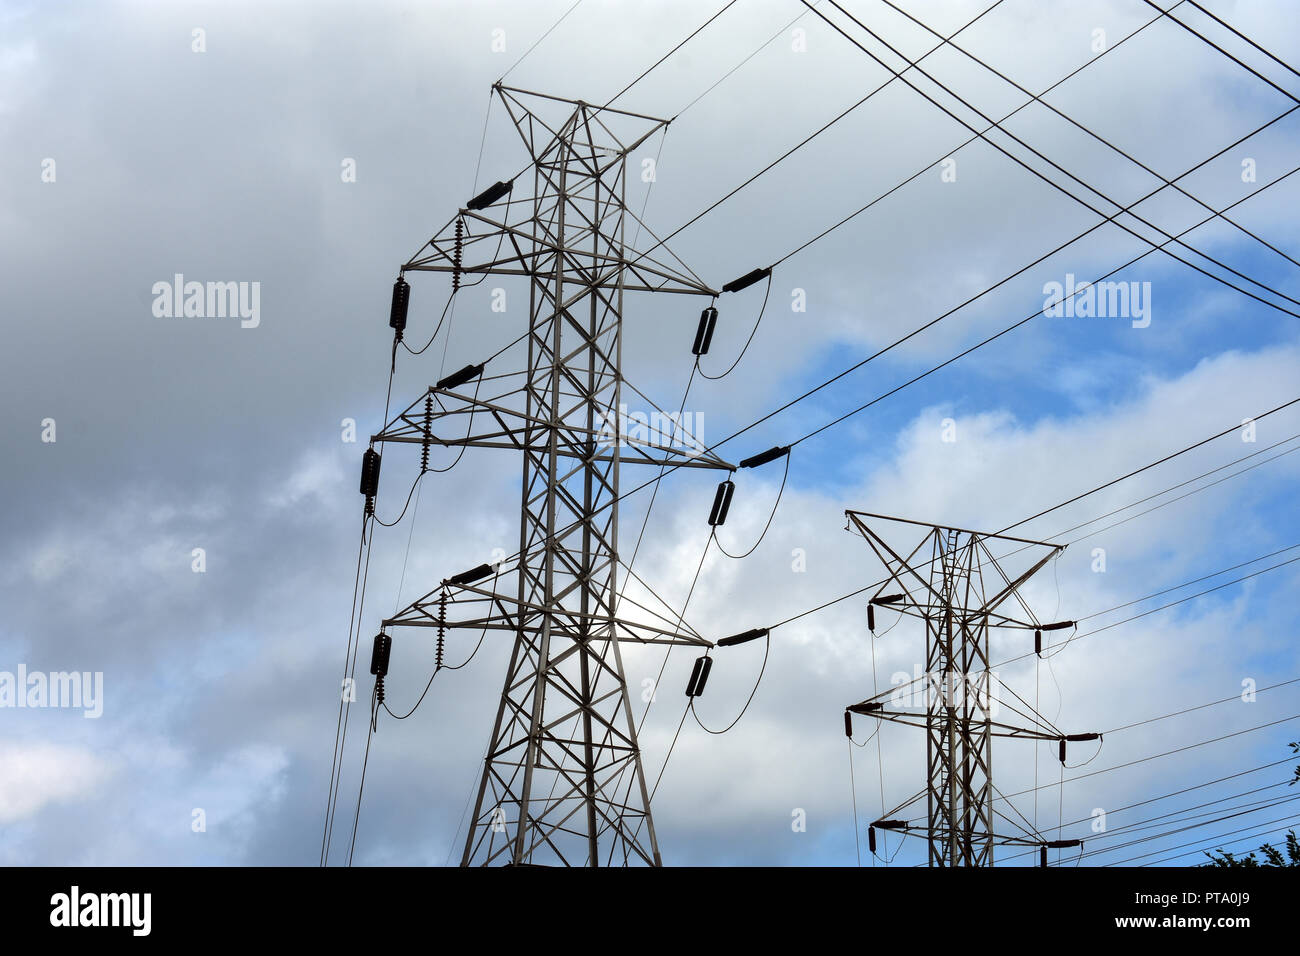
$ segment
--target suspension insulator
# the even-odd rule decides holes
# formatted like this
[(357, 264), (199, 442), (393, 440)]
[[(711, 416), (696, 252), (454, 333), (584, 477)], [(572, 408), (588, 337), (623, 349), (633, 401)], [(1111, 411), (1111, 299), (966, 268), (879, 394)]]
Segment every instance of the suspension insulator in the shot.
[(421, 473), (427, 472), (428, 468), (431, 434), (431, 424), (433, 409), (433, 396), (429, 392), (426, 396), (421, 461)]
[(850, 711), (846, 710), (844, 714), (845, 733), (847, 737), (851, 739), (853, 734), (852, 715)]
[(455, 242), (453, 254), (453, 274), (452, 278), (453, 292), (458, 291), (460, 287), (461, 273), (461, 267), (463, 251), (464, 218), (457, 218), (455, 225)]
[(718, 316), (718, 310), (711, 306), (701, 312), (699, 323), (692, 349), (692, 354), (698, 356), (707, 354), (709, 349), (714, 332)]
[(758, 268), (724, 285), (721, 291), (730, 293), (739, 291), (762, 280), (771, 274), (771, 267), (767, 268)]
[(492, 575), (494, 570), (493, 565), (485, 563), (472, 569), (460, 573), (448, 579), (447, 583), (458, 586), (472, 583)]
[(876, 851), (876, 841), (875, 826), (871, 824), (868, 828), (868, 839), (869, 851), (874, 854)]
[(363, 461), (359, 489), (360, 493), (370, 498), (374, 497), (377, 493), (381, 461), (381, 455), (372, 448), (368, 448), (363, 455)]
[(388, 672), (392, 641), (391, 637), (381, 631), (374, 639), (370, 669), (371, 674), (381, 678), (385, 676)]
[(1041, 657), (1042, 645), (1042, 635), (1040, 629), (1035, 629), (1034, 636), (1035, 654)]
[(390, 312), (390, 327), (394, 329), (399, 341), (406, 327), (410, 295), (410, 286), (403, 278), (399, 277), (394, 284)]
[(1067, 743), (1066, 738), (1063, 737), (1059, 739), (1058, 752), (1059, 761), (1064, 765), (1066, 760)]
[(708, 521), (709, 525), (715, 527), (724, 524), (728, 513), (735, 487), (733, 481), (725, 480), (718, 485)]
[(446, 595), (445, 590), (440, 596), (435, 661), (435, 671), (442, 669), (444, 652), (446, 613)]
[(717, 641), (717, 646), (732, 646), (741, 644), (767, 636), (770, 631), (766, 628), (755, 628), (736, 635), (723, 638)]
[(707, 679), (711, 670), (712, 660), (709, 656), (705, 655), (696, 660), (686, 691), (687, 698), (693, 698), (702, 696)]
[(867, 610), (867, 615), (868, 629), (874, 634), (875, 628), (874, 605), (869, 602)]
[(779, 458), (789, 453), (789, 447), (785, 446), (776, 446), (764, 452), (741, 461), (738, 466), (740, 468), (752, 468), (757, 467)]
[(510, 193), (513, 187), (513, 181), (507, 182), (499, 181), (466, 203), (469, 210), (481, 210), (493, 204), (506, 195)]
[(1040, 868), (1045, 868), (1048, 866), (1047, 857), (1047, 847), (1043, 844), (1040, 848), (1040, 863), (1039, 861)]
[(481, 363), (476, 365), (470, 364), (438, 381), (435, 388), (439, 390), (451, 390), (483, 374), (485, 365)]

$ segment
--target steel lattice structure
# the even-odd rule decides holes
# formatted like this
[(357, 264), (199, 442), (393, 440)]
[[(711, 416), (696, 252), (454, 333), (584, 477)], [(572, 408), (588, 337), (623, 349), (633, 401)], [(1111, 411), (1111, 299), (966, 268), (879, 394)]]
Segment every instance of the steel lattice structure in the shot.
[[(1039, 623), (1018, 590), (1065, 546), (918, 522), (859, 511), (846, 511), (852, 529), (864, 537), (889, 574), (869, 600), (871, 622), (876, 608), (886, 608), (922, 620), (925, 630), (925, 673), (922, 678), (923, 712), (915, 700), (900, 700), (899, 690), (890, 690), (849, 707), (847, 712), (920, 727), (926, 731), (926, 788), (882, 817), (872, 826), (927, 836), (929, 866), (992, 866), (996, 844), (1053, 846), (1022, 817), (1017, 820), (995, 807), (992, 743), (994, 737), (1063, 741), (1095, 739), (1095, 734), (1066, 735), (1022, 701), (1001, 700), (990, 662), (990, 635), (995, 629), (1050, 630), (1064, 625)], [(885, 521), (926, 530), (911, 551), (895, 550), (875, 528)], [(926, 826), (888, 818), (925, 798)], [(996, 718), (1002, 706), (1021, 714), (1031, 725), (1025, 727)], [(1019, 573), (1008, 573), (1004, 566), (1011, 555), (1026, 555)], [(1000, 819), (1022, 831), (1020, 835), (998, 833)], [(989, 549), (998, 543), (1015, 546), (999, 558)]]
[[(497, 85), (495, 90), (529, 152), (532, 194), (520, 197), (516, 181), (498, 186), (485, 205), (473, 200), (403, 267), (403, 272), (452, 272), (456, 275), (526, 276), (529, 290), (526, 370), (487, 378), (478, 366), (437, 385), (389, 422), (375, 441), (516, 449), (523, 457), (519, 553), (500, 567), (455, 575), (386, 621), (384, 627), (468, 628), (511, 632), (514, 642), (461, 864), (661, 864), (621, 654), (620, 642), (713, 646), (666, 608), (620, 598), (618, 522), (621, 465), (626, 462), (732, 470), (678, 427), (630, 439), (623, 426), (622, 324), (625, 292), (717, 295), (668, 251), (625, 205), (627, 156), (667, 121)], [(637, 254), (625, 242), (630, 223), (649, 246)], [(497, 586), (509, 572), (518, 578), (513, 595)], [(496, 384), (490, 397), (481, 394), (489, 380)]]

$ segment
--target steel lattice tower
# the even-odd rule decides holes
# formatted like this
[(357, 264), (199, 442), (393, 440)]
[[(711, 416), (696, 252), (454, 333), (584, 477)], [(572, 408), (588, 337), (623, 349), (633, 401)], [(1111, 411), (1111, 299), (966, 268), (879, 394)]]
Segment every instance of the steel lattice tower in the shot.
[[(523, 456), (519, 553), (502, 567), (482, 567), (452, 577), (383, 624), (385, 628), (409, 626), (503, 630), (514, 634), (514, 643), (461, 864), (661, 864), (619, 642), (712, 645), (669, 612), (638, 604), (632, 617), (621, 614), (618, 542), (620, 467), (624, 462), (732, 469), (677, 427), (631, 441), (623, 428), (622, 325), (625, 293), (648, 292), (717, 296), (659, 242), (625, 205), (627, 156), (667, 121), (496, 85), (494, 89), (525, 144), (530, 160), (531, 196), (520, 196), (518, 177), (475, 198), (403, 267), (403, 272), (453, 272), (456, 286), (467, 275), (520, 276), (528, 279), (527, 367), (517, 376), (491, 376), (507, 390), (486, 398), (482, 366), (446, 378), (388, 424), (375, 441), (517, 449)], [(640, 255), (625, 244), (630, 223), (647, 244)], [(518, 576), (513, 595), (495, 587), (507, 571)]]
[[(1065, 548), (1058, 545), (917, 522), (848, 510), (850, 525), (865, 538), (889, 574), (870, 600), (869, 623), (874, 632), (874, 609), (884, 607), (922, 620), (925, 630), (924, 713), (916, 701), (900, 701), (897, 692), (890, 690), (848, 708), (848, 712), (921, 727), (926, 731), (926, 789), (889, 812), (872, 827), (927, 835), (929, 866), (992, 866), (995, 845), (1077, 845), (1077, 841), (1048, 841), (1029, 824), (995, 808), (992, 743), (994, 737), (1065, 741), (1096, 739), (1096, 734), (1065, 735), (1017, 697), (1015, 703), (999, 699), (997, 678), (990, 665), (990, 636), (997, 629), (1049, 630), (1072, 626), (1072, 621), (1041, 625), (1020, 596), (1019, 588)], [(926, 528), (923, 538), (906, 554), (894, 549), (874, 528), (885, 521)], [(888, 818), (925, 797), (926, 825), (921, 827)], [(1026, 717), (1031, 726), (1023, 727), (996, 719), (1000, 706)], [(1003, 567), (1011, 555), (1029, 555), (1018, 560), (1029, 567), (1012, 576)], [(1022, 831), (1022, 835), (1000, 835), (998, 818)], [(1006, 555), (994, 556), (988, 546), (999, 543), (1013, 546)], [(846, 715), (846, 730), (851, 730), (851, 718)]]

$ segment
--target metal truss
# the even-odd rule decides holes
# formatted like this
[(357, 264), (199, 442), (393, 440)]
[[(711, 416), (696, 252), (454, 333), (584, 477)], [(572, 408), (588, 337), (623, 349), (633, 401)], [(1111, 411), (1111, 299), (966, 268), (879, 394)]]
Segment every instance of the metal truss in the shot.
[[(1036, 740), (1091, 739), (1097, 735), (1065, 735), (1011, 691), (1014, 700), (1002, 699), (989, 659), (990, 635), (994, 629), (1050, 630), (1059, 624), (1040, 624), (1019, 594), (1020, 587), (1064, 549), (1062, 545), (922, 523), (859, 511), (846, 511), (852, 529), (864, 537), (889, 574), (870, 599), (871, 617), (881, 607), (921, 620), (925, 629), (925, 675), (919, 680), (847, 707), (848, 712), (925, 729), (927, 787), (872, 825), (927, 837), (929, 866), (991, 866), (996, 845), (1043, 845), (1048, 842), (1017, 812), (1018, 820), (994, 809), (993, 737)], [(925, 530), (916, 545), (906, 552), (894, 549), (876, 529), (884, 522)], [(891, 817), (925, 798), (926, 823), (923, 827)], [(1002, 707), (1028, 720), (1029, 727), (997, 718)], [(1026, 555), (1019, 562), (1026, 568), (1012, 575), (1004, 567), (1011, 555)], [(988, 547), (996, 541), (1017, 546), (997, 558)], [(1021, 830), (1021, 834), (999, 834), (999, 817)]]
[[(408, 261), (402, 271), (504, 276), (528, 279), (529, 311), (526, 369), (487, 377), (480, 366), (431, 389), (387, 423), (375, 442), (512, 449), (523, 458), (519, 552), (502, 565), (453, 576), (386, 621), (383, 626), (480, 629), (512, 633), (514, 641), (461, 864), (656, 865), (661, 864), (619, 643), (712, 645), (663, 606), (637, 603), (620, 593), (617, 531), (621, 464), (627, 463), (733, 470), (677, 425), (628, 439), (622, 426), (622, 322), (625, 292), (717, 295), (666, 248), (625, 206), (627, 157), (667, 121), (498, 85), (494, 86), (530, 156), (529, 172), (496, 189), (497, 197), (462, 210)], [(651, 244), (639, 254), (625, 244), (629, 223)], [(512, 594), (495, 586), (503, 577), (516, 579)], [(531, 178), (531, 194), (520, 196), (521, 178)]]

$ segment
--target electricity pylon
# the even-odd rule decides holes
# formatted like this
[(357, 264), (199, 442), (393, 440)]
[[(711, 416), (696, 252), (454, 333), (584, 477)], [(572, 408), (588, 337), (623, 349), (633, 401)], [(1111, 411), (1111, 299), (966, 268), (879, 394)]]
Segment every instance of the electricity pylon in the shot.
[[(1048, 841), (999, 794), (1004, 809), (996, 808), (992, 756), (993, 737), (1059, 741), (1061, 763), (1065, 760), (1065, 741), (1098, 739), (1098, 734), (1064, 734), (1011, 691), (1012, 700), (1003, 699), (990, 662), (990, 636), (996, 629), (1034, 630), (1036, 651), (1041, 652), (1041, 631), (1073, 627), (1073, 622), (1039, 623), (1018, 590), (1065, 546), (847, 510), (850, 525), (867, 541), (889, 574), (868, 602), (868, 625), (874, 636), (877, 607), (921, 619), (925, 626), (925, 674), (903, 688), (894, 688), (846, 708), (846, 731), (851, 737), (853, 713), (920, 727), (926, 731), (926, 788), (873, 823), (869, 843), (874, 853), (876, 828), (927, 836), (929, 866), (992, 866), (995, 845), (1054, 847), (1077, 846), (1079, 841)], [(872, 527), (885, 521), (927, 529), (911, 551), (896, 550)], [(927, 823), (920, 827), (905, 819), (889, 819), (925, 797)], [(1028, 727), (997, 719), (1003, 707), (1028, 720)], [(995, 557), (988, 546), (999, 543), (1015, 546), (1005, 554)], [(999, 817), (1022, 833), (998, 834)], [(1014, 554), (1023, 570), (1011, 575), (1005, 567)]]
[[(628, 617), (620, 606), (618, 543), (620, 467), (624, 462), (733, 470), (665, 415), (668, 426), (633, 435), (623, 419), (622, 328), (625, 292), (718, 295), (661, 244), (625, 205), (627, 156), (668, 121), (507, 87), (493, 86), (529, 152), (532, 195), (519, 196), (517, 180), (498, 183), (474, 199), (406, 263), (402, 272), (453, 272), (453, 290), (464, 276), (516, 276), (528, 279), (527, 367), (520, 372), (484, 377), (484, 366), (470, 366), (444, 379), (390, 422), (374, 441), (418, 443), (437, 446), (509, 448), (522, 452), (522, 515), (518, 555), (497, 567), (484, 565), (448, 579), (384, 623), (384, 627), (439, 627), (439, 654), (444, 629), (504, 630), (515, 637), (461, 864), (661, 864), (619, 643), (712, 645), (668, 610), (639, 604)], [(639, 254), (626, 246), (629, 223), (648, 246)], [(518, 576), (513, 596), (495, 586), (507, 570)], [(479, 393), (490, 380), (503, 390), (487, 398)]]

